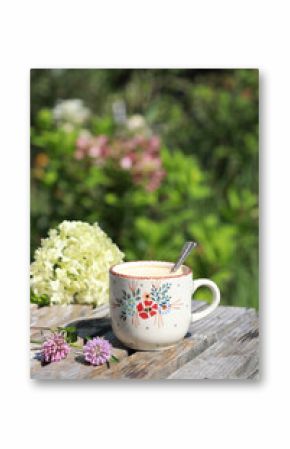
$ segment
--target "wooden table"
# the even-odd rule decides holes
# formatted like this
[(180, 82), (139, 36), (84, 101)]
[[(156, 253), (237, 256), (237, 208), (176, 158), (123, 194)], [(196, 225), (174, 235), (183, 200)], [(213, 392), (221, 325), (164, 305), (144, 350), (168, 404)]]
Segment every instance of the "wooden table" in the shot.
[[(94, 379), (232, 379), (259, 379), (259, 353), (258, 342), (259, 332), (257, 312), (253, 309), (245, 308), (220, 306), (208, 317), (192, 324), (184, 340), (174, 348), (158, 352), (146, 351), (137, 351), (126, 348), (117, 340), (112, 331), (110, 322), (108, 306), (103, 306), (93, 311), (89, 306), (76, 305), (64, 306), (55, 306), (39, 308), (31, 304), (31, 338), (39, 339), (41, 332), (45, 334), (49, 331), (41, 328), (70, 325), (76, 326), (78, 333), (78, 338), (81, 345), (85, 336), (103, 336), (111, 342), (114, 348), (113, 353), (120, 362), (96, 367), (84, 364), (82, 357), (72, 350), (66, 360), (42, 366), (35, 357), (39, 351), (39, 344), (31, 344), (31, 378), (42, 380), (51, 380), (58, 379), (69, 380)], [(200, 301), (192, 301), (192, 311), (201, 310), (206, 304)], [(95, 318), (87, 318), (93, 314)]]

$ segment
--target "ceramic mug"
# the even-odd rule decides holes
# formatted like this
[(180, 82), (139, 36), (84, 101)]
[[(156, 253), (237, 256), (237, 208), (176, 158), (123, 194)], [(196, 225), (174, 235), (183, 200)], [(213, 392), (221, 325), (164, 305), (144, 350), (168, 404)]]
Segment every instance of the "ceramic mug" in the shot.
[[(190, 322), (202, 319), (215, 310), (220, 301), (220, 290), (214, 282), (208, 279), (199, 279), (193, 280), (191, 269), (185, 265), (181, 266), (180, 274), (173, 274), (169, 272), (173, 264), (169, 262), (149, 261), (137, 261), (118, 264), (110, 268), (110, 310), (113, 330), (118, 339), (130, 348), (141, 350), (161, 350), (173, 346), (182, 340), (188, 331)], [(201, 286), (208, 287), (212, 293), (212, 302), (204, 310), (191, 313), (191, 301), (193, 293)], [(142, 270), (148, 271), (148, 267), (159, 267), (166, 268), (166, 275), (143, 275)], [(136, 273), (130, 273), (130, 270)]]

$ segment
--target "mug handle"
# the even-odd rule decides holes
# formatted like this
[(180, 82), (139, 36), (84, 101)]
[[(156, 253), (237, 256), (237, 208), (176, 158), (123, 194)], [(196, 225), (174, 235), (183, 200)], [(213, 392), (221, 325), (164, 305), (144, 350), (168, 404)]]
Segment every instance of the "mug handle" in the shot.
[(192, 296), (198, 288), (202, 286), (208, 287), (211, 291), (213, 296), (212, 303), (208, 305), (205, 309), (199, 312), (195, 312), (191, 314), (192, 316), (191, 321), (193, 322), (201, 319), (205, 317), (215, 310), (219, 304), (220, 302), (220, 291), (217, 285), (212, 281), (204, 278), (205, 279), (201, 279), (193, 280), (193, 285)]

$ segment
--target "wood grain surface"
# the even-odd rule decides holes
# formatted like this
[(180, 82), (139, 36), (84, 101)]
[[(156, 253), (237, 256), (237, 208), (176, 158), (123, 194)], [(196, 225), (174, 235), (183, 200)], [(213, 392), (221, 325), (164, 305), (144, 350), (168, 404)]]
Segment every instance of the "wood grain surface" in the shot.
[[(119, 359), (119, 363), (112, 363), (97, 367), (85, 364), (80, 350), (72, 349), (66, 360), (42, 366), (38, 358), (40, 344), (31, 344), (31, 378), (40, 380), (107, 379), (141, 379), (145, 380), (154, 379), (259, 379), (259, 353), (258, 344), (259, 332), (257, 312), (253, 309), (221, 306), (207, 318), (191, 324), (189, 331), (184, 340), (174, 347), (163, 351), (137, 351), (127, 348), (119, 342), (112, 332), (108, 306), (106, 305), (94, 310), (88, 306), (75, 305), (65, 306), (55, 306), (39, 308), (32, 304), (31, 309), (31, 338), (39, 339), (48, 334), (51, 327), (72, 325), (77, 328), (78, 340), (81, 345), (86, 336), (104, 336), (113, 344), (113, 354)], [(206, 304), (199, 301), (192, 301), (192, 311), (201, 310)]]

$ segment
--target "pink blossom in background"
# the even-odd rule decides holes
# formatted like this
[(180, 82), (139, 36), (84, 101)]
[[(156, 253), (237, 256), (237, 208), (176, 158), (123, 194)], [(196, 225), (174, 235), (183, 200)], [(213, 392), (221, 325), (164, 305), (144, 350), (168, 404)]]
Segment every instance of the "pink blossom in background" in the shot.
[(76, 145), (75, 158), (78, 160), (80, 160), (84, 158), (86, 154), (87, 149), (89, 146), (90, 142), (90, 138), (89, 138), (86, 136), (80, 136), (77, 140)]
[(108, 137), (104, 135), (101, 135), (96, 137), (86, 136), (81, 136), (77, 139), (76, 144), (76, 150), (74, 155), (77, 160), (80, 160), (89, 157), (96, 160), (106, 158), (109, 153), (108, 141)]
[(88, 155), (93, 158), (98, 158), (102, 159), (107, 157), (109, 155), (110, 151), (108, 144), (108, 137), (106, 136), (100, 135), (92, 140), (92, 145), (88, 151)]
[(93, 158), (95, 158), (100, 157), (101, 153), (101, 148), (98, 146), (94, 146), (90, 147), (88, 151), (88, 155)]
[(148, 151), (151, 153), (159, 153), (160, 147), (160, 140), (158, 136), (153, 136), (149, 139), (148, 146)]
[(124, 156), (120, 161), (120, 165), (123, 169), (127, 170), (131, 168), (133, 164), (132, 159), (130, 156)]
[(160, 184), (161, 186), (162, 181), (166, 175), (166, 174), (165, 170), (161, 169), (157, 171), (153, 173), (153, 174), (146, 185), (146, 189), (149, 191), (154, 191), (159, 188)]
[(138, 171), (146, 173), (160, 168), (162, 164), (162, 162), (159, 156), (153, 156), (147, 153), (143, 153), (138, 161), (135, 166), (135, 170)]
[(124, 138), (122, 137), (111, 140), (105, 135), (100, 135), (95, 137), (91, 136), (80, 136), (76, 143), (75, 159), (80, 160), (86, 158), (90, 158), (96, 165), (104, 164), (106, 160), (110, 160), (118, 165), (122, 169), (131, 172), (134, 184), (143, 185), (149, 191), (153, 191), (157, 189), (166, 175), (166, 173), (162, 166), (162, 161), (160, 155), (160, 141), (159, 137), (154, 135), (149, 137), (142, 135), (135, 135), (131, 137)]
[(85, 151), (88, 146), (89, 146), (90, 142), (90, 137), (86, 136), (79, 136), (76, 143), (77, 149)]

